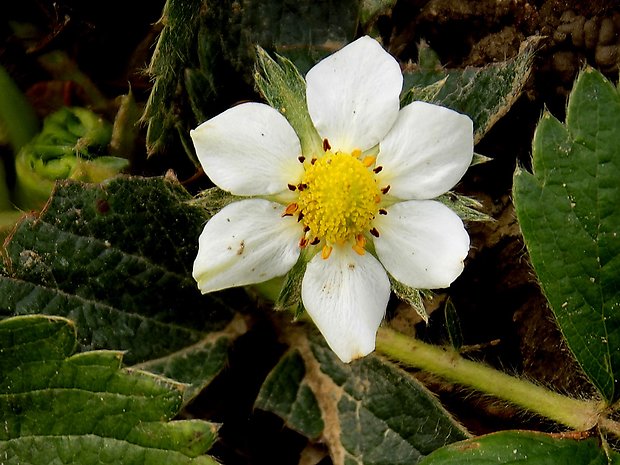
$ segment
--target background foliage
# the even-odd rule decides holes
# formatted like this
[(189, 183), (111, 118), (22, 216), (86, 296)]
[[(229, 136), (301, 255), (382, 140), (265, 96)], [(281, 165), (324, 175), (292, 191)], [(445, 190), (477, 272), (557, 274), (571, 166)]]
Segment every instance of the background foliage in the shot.
[[(337, 361), (309, 326), (273, 309), (251, 289), (201, 296), (189, 274), (202, 227), (213, 212), (206, 200), (192, 197), (211, 184), (197, 168), (187, 131), (239, 101), (261, 99), (255, 87), (255, 44), (290, 60), (304, 73), (314, 62), (363, 34), (373, 34), (401, 62), (406, 78), (401, 102), (420, 99), (443, 104), (471, 115), (476, 127), (476, 152), (493, 159), (472, 168), (456, 190), (482, 203), (465, 205), (455, 193), (442, 199), (479, 219), (488, 214), (495, 221), (467, 223), (473, 242), (465, 273), (450, 288), (425, 301), (430, 323), (422, 324), (415, 307), (421, 296), (401, 289), (407, 303), (392, 302), (388, 310), (388, 325), (428, 342), (450, 345), (465, 355), (575, 396), (615, 404), (618, 365), (616, 260), (617, 150), (618, 96), (616, 88), (620, 8), (608, 2), (542, 2), (367, 1), (230, 1), (176, 0), (140, 3), (137, 15), (120, 2), (27, 1), (0, 6), (0, 62), (30, 101), (39, 120), (64, 105), (90, 107), (115, 125), (132, 129), (115, 133), (124, 141), (113, 154), (131, 160), (131, 174), (99, 185), (61, 182), (41, 212), (26, 212), (2, 246), (0, 274), (0, 423), (10, 426), (0, 438), (0, 456), (12, 463), (46, 463), (54, 456), (62, 463), (95, 463), (103, 449), (136, 464), (150, 453), (150, 463), (323, 463), (616, 463), (615, 444), (591, 433), (557, 434), (562, 427), (419, 372), (406, 370), (377, 355), (346, 366)], [(9, 194), (16, 185), (10, 137), (0, 130), (0, 175), (6, 170), (6, 184), (0, 181), (0, 209), (11, 210)], [(513, 173), (518, 166), (514, 187), (518, 223), (511, 203)], [(86, 405), (90, 415), (74, 418)], [(143, 126), (132, 126), (141, 113)], [(16, 224), (14, 211), (5, 224)]]

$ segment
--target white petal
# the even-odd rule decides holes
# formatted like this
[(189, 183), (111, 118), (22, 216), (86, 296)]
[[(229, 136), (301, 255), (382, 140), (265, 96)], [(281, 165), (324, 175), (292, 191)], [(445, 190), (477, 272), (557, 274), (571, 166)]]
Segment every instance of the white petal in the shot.
[(284, 207), (280, 204), (261, 199), (246, 199), (228, 205), (209, 220), (199, 239), (199, 250), (194, 263), (193, 274), (200, 290), (205, 293), (236, 286), (240, 286), (262, 282), (286, 274), (297, 260), (300, 252), (298, 243), (302, 233), (301, 228), (294, 218), (281, 216)]
[(460, 218), (446, 206), (436, 201), (420, 200), (413, 200), (395, 204), (387, 209), (388, 215), (379, 215), (373, 223), (381, 235), (374, 239), (375, 250), (382, 264), (395, 279), (409, 286), (420, 289), (432, 289), (448, 287), (461, 273), (464, 266), (463, 262), (469, 250), (469, 237)]
[(390, 284), (385, 271), (377, 260), (370, 253), (360, 256), (349, 247), (334, 247), (330, 257), (325, 260), (318, 254), (309, 262), (302, 283), (302, 299), (307, 311), (331, 348), (344, 363), (366, 355), (374, 350), (376, 333), (385, 312), (390, 293)]
[(297, 184), (303, 174), (303, 167), (297, 159), (301, 152), (299, 139), (285, 118), (276, 110), (266, 105), (258, 103), (244, 103), (229, 109), (202, 124), (190, 132), (199, 160), (205, 172), (218, 187), (237, 195), (270, 195), (285, 191), (288, 183)]
[(321, 137), (328, 139), (332, 149), (348, 152), (356, 148), (363, 150), (373, 147), (387, 134), (397, 117), (399, 106), (399, 95), (401, 91), (403, 79), (399, 65), (394, 58), (385, 51), (377, 41), (366, 36), (353, 42), (320, 62), (311, 69), (306, 75), (307, 87), (306, 94), (309, 113)]
[(382, 186), (391, 185), (390, 194), (401, 199), (431, 199), (446, 192), (458, 182), (471, 164), (473, 153), (473, 125), (470, 118), (447, 108), (422, 102), (413, 102), (402, 109), (394, 126), (380, 145), (380, 152), (377, 158), (377, 165), (381, 165), (383, 169), (377, 178)]

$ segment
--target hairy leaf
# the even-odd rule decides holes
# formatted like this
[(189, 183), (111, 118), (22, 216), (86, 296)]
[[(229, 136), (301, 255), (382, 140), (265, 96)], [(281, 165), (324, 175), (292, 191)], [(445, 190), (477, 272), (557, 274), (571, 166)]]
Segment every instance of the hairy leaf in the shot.
[(587, 68), (579, 75), (569, 99), (566, 123), (562, 124), (549, 113), (544, 114), (536, 130), (533, 142), (533, 175), (518, 168), (514, 180), (514, 195), (517, 214), (532, 263), (566, 341), (589, 378), (608, 402), (618, 399), (618, 375), (620, 371), (620, 229), (620, 131), (620, 96), (616, 88), (597, 71)]
[[(201, 296), (191, 276), (191, 265), (197, 252), (197, 238), (209, 215), (203, 208), (189, 204), (191, 197), (176, 181), (159, 178), (120, 178), (101, 185), (86, 185), (70, 182), (61, 183), (40, 216), (29, 215), (20, 222), (6, 244), (4, 252), (6, 273), (0, 275), (0, 316), (41, 313), (68, 317), (78, 324), (80, 349), (115, 349), (127, 351), (125, 358), (130, 363), (159, 359), (161, 372), (176, 376), (199, 390), (226, 364), (226, 349), (244, 329), (243, 325), (228, 326), (234, 311), (218, 296)], [(201, 370), (186, 362), (188, 357), (207, 357), (211, 362)]]
[(206, 455), (216, 437), (217, 426), (204, 421), (194, 420), (169, 422), (181, 405), (183, 386), (171, 380), (132, 369), (121, 369), (122, 351), (95, 351), (72, 355), (77, 342), (76, 330), (72, 322), (63, 318), (37, 315), (10, 318), (0, 321), (0, 366), (3, 374), (0, 385), (0, 456), (5, 464), (99, 464), (103, 462), (122, 464), (216, 464), (215, 460)]
[(578, 440), (554, 437), (547, 434), (523, 431), (508, 431), (488, 435), (449, 445), (436, 451), (421, 461), (419, 465), (450, 465), (454, 464), (465, 465), (506, 465), (510, 464), (529, 465), (571, 465), (575, 464), (604, 465), (612, 463), (618, 463), (618, 454), (611, 452), (609, 458), (604, 449), (600, 447), (598, 439), (592, 438), (585, 440)]
[(286, 424), (312, 439), (327, 443), (334, 464), (413, 464), (437, 448), (466, 437), (466, 432), (455, 422), (426, 389), (407, 373), (379, 357), (369, 356), (349, 364), (342, 364), (319, 336), (307, 337), (307, 333), (289, 329), (286, 338), (293, 348), (285, 355), (269, 376), (259, 394), (256, 406), (274, 413), (282, 418)]
[(479, 141), (488, 131), (510, 108), (520, 94), (531, 72), (534, 55), (540, 41), (540, 37), (533, 37), (524, 42), (518, 55), (514, 58), (504, 62), (487, 66), (483, 68), (467, 68), (463, 70), (445, 70), (438, 65), (437, 57), (422, 43), (420, 52), (419, 65), (409, 73), (405, 73), (405, 90), (402, 97), (402, 104), (405, 105), (415, 100), (421, 100), (445, 106), (468, 115), (473, 119), (475, 142)]

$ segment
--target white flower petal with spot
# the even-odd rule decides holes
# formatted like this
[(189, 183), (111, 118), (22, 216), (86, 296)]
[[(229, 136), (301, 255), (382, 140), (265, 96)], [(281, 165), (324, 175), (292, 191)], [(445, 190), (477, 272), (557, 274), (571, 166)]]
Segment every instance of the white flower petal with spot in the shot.
[(301, 233), (301, 226), (292, 217), (281, 218), (283, 208), (280, 204), (261, 199), (247, 199), (227, 205), (208, 221), (199, 239), (199, 250), (193, 266), (193, 275), (202, 294), (231, 287), (240, 286), (262, 282), (287, 273), (298, 259), (300, 252), (298, 244)]
[(365, 150), (374, 146), (387, 134), (397, 117), (399, 109), (399, 97), (402, 87), (403, 78), (399, 65), (394, 58), (385, 51), (377, 41), (366, 36), (353, 42), (315, 65), (306, 75), (307, 86), (306, 93), (309, 114), (321, 137), (328, 139), (333, 151), (351, 152), (354, 148)]
[(308, 313), (324, 337), (331, 348), (342, 361), (347, 362), (366, 355), (374, 350), (376, 333), (385, 312), (390, 293), (390, 283), (385, 271), (379, 262), (369, 253), (360, 256), (349, 247), (341, 247), (335, 246), (329, 259), (323, 259), (319, 253), (309, 262), (302, 283), (302, 299)]
[(203, 123), (190, 133), (200, 162), (204, 170), (217, 186), (235, 195), (271, 195), (286, 191), (288, 183), (298, 183), (303, 173), (303, 168), (297, 159), (301, 152), (300, 142), (296, 134), (285, 118), (278, 111), (267, 105), (258, 103), (244, 103), (228, 110)]
[(413, 102), (402, 109), (395, 124), (384, 140), (380, 144), (380, 150), (376, 163), (384, 168), (378, 175), (378, 181), (381, 186), (390, 185), (390, 194), (401, 199), (431, 199), (446, 192), (458, 182), (471, 164), (473, 153), (473, 125), (470, 118), (447, 108), (422, 102)]
[(464, 266), (463, 262), (468, 253), (470, 241), (461, 219), (450, 209), (437, 201), (419, 200), (413, 200), (395, 204), (390, 207), (387, 215), (379, 215), (374, 223), (380, 233), (379, 237), (374, 239), (374, 245), (378, 258), (389, 273), (397, 280), (409, 286), (419, 289), (432, 289), (448, 287), (461, 273)]

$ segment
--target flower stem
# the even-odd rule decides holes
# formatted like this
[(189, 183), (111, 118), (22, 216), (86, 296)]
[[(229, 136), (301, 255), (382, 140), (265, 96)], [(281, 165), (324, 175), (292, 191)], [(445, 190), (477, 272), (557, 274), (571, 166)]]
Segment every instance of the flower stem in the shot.
[(440, 376), (448, 380), (500, 398), (576, 430), (585, 432), (598, 424), (605, 406), (601, 401), (595, 400), (590, 401), (571, 398), (552, 391), (528, 381), (505, 374), (483, 364), (465, 359), (454, 351), (425, 343), (398, 333), (388, 328), (380, 328), (377, 338), (377, 351), (396, 361), (409, 366), (421, 369)]

